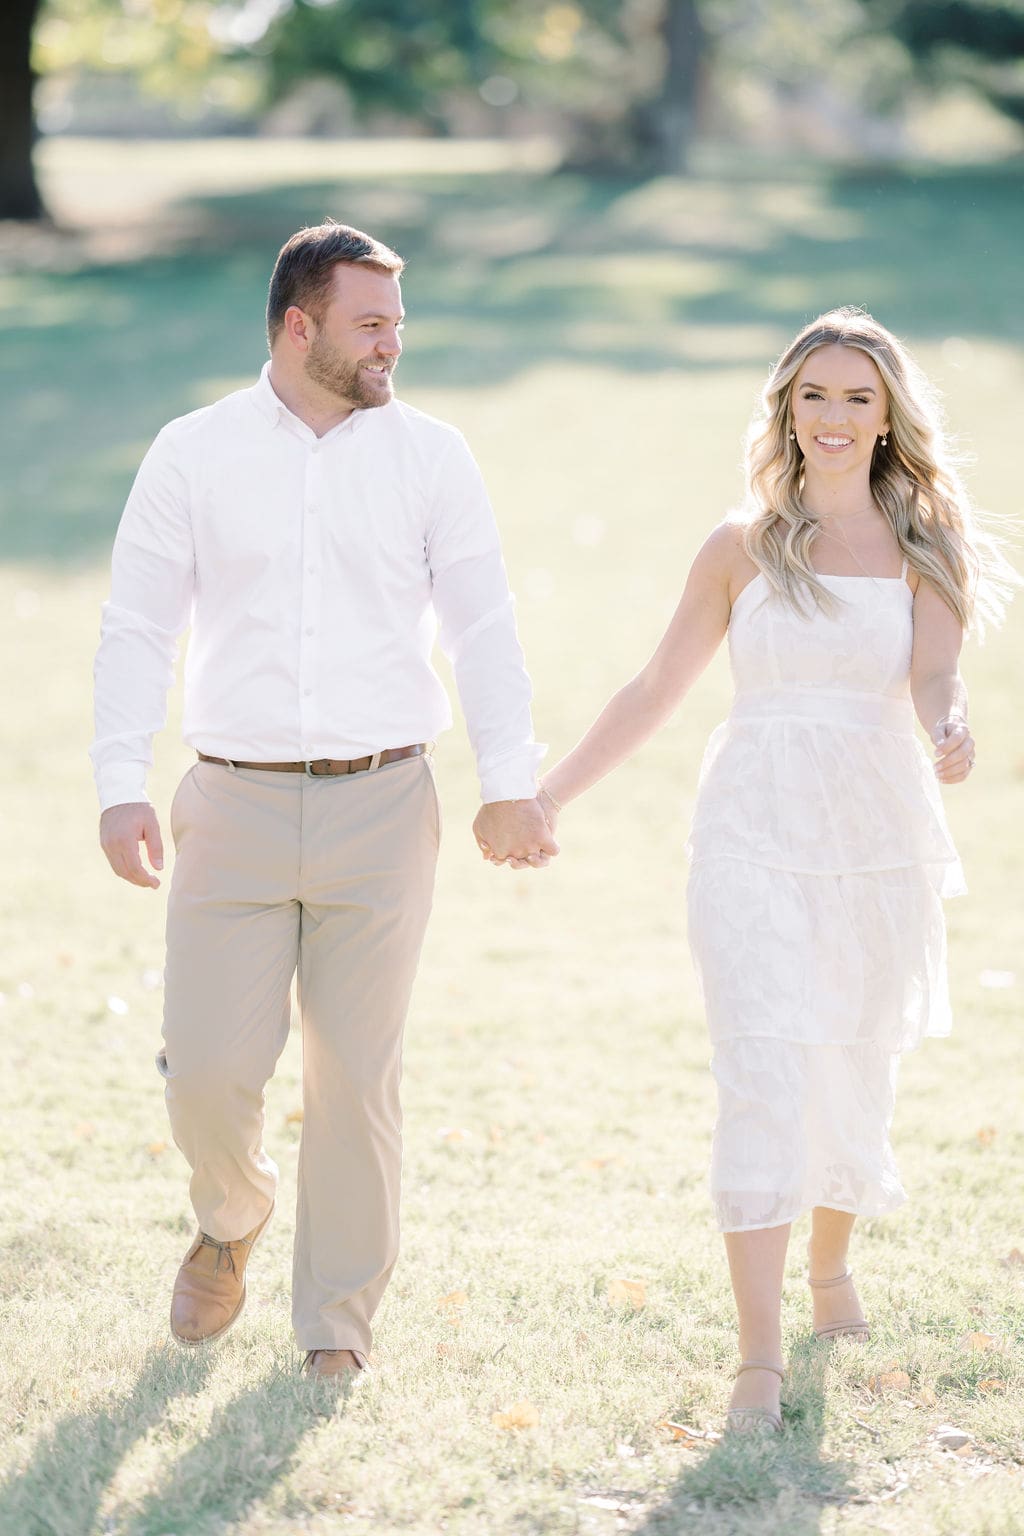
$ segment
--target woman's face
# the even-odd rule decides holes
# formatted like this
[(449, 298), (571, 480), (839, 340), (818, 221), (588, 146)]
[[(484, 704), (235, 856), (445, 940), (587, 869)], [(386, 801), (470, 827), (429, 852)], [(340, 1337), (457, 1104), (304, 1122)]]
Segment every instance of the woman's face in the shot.
[(888, 396), (877, 366), (867, 354), (852, 346), (829, 344), (809, 353), (795, 378), (791, 398), (793, 429), (808, 469), (831, 475), (870, 465), (877, 439), (888, 431)]

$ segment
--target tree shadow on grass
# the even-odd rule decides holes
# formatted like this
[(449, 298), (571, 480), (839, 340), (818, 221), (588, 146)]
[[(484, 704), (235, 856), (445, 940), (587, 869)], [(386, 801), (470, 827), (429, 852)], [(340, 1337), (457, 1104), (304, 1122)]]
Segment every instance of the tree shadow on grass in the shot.
[(825, 1508), (846, 1502), (851, 1488), (845, 1467), (822, 1456), (828, 1355), (820, 1346), (810, 1340), (791, 1354), (783, 1395), (784, 1431), (781, 1436), (759, 1434), (723, 1438), (686, 1470), (661, 1503), (634, 1530), (634, 1536), (674, 1536), (678, 1533), (733, 1530), (746, 1536), (759, 1532), (795, 1536), (818, 1536)]
[(330, 214), (374, 231), (406, 255), (407, 349), (399, 375), (402, 393), (499, 385), (550, 363), (612, 369), (630, 383), (668, 371), (700, 376), (727, 367), (749, 371), (752, 389), (787, 336), (817, 311), (839, 302), (864, 303), (896, 330), (916, 340), (958, 335), (1024, 342), (1024, 305), (1017, 273), (1024, 229), (1020, 169), (1010, 166), (854, 175), (824, 169), (788, 179), (749, 168), (677, 182), (629, 183), (568, 175), (409, 175), (276, 185), (236, 194), (187, 199), (169, 208), (153, 234), (151, 257), (70, 271), (15, 273), (4, 281), (4, 345), (0, 366), (0, 457), (6, 469), (0, 509), (0, 556), (65, 566), (108, 549), (134, 470), (162, 423), (254, 379), (265, 356), (262, 316), (267, 280), (279, 245), (295, 228)]
[[(150, 1351), (128, 1396), (78, 1413), (66, 1414), (40, 1439), (27, 1466), (0, 1491), (0, 1532), (5, 1536), (81, 1536), (94, 1530), (105, 1494), (126, 1454), (158, 1424), (174, 1398), (197, 1394), (205, 1384), (212, 1363), (209, 1354), (186, 1355), (168, 1346)], [(68, 1361), (68, 1369), (74, 1371), (75, 1361)]]
[(182, 1536), (214, 1536), (239, 1520), (290, 1471), (303, 1437), (322, 1419), (345, 1409), (346, 1389), (308, 1380), (289, 1362), (214, 1412), (210, 1425), (197, 1442), (173, 1463), (162, 1482), (137, 1506), (121, 1515), (124, 1536), (159, 1536), (174, 1530)]
[(0, 1533), (4, 1536), (81, 1536), (102, 1529), (147, 1536), (174, 1531), (181, 1536), (197, 1536), (220, 1531), (239, 1518), (289, 1470), (301, 1440), (319, 1420), (336, 1410), (337, 1390), (301, 1377), (290, 1361), (217, 1410), (200, 1438), (171, 1464), (162, 1480), (142, 1501), (113, 1507), (106, 1519), (100, 1514), (118, 1469), (136, 1444), (158, 1428), (176, 1397), (198, 1396), (206, 1385), (214, 1358), (208, 1350), (189, 1354), (168, 1346), (150, 1352), (129, 1395), (115, 1402), (60, 1418), (39, 1442), (27, 1466), (0, 1493)]

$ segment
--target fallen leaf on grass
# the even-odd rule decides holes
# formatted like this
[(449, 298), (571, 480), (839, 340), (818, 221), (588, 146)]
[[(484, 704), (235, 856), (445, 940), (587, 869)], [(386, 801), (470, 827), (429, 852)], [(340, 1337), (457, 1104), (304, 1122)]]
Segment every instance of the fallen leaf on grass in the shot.
[(1015, 1247), (1010, 1252), (1001, 1262), (1002, 1266), (1009, 1268), (1024, 1267), (1024, 1253), (1020, 1249)]
[(488, 1141), (490, 1145), (495, 1146), (499, 1145), (504, 1141), (506, 1132), (503, 1127), (497, 1124), (491, 1124), (488, 1130)]
[(704, 1442), (705, 1438), (704, 1433), (674, 1421), (664, 1420), (658, 1423), (656, 1427), (667, 1431), (672, 1440), (680, 1443), (689, 1448)]
[(473, 1133), (466, 1128), (456, 1127), (442, 1127), (437, 1132), (438, 1138), (448, 1145), (457, 1145), (469, 1140)]
[(999, 1337), (991, 1333), (979, 1331), (974, 1331), (966, 1334), (958, 1341), (961, 1348), (969, 1349), (973, 1352), (989, 1352), (1001, 1350), (1004, 1346), (1004, 1341)]
[(464, 1290), (456, 1290), (439, 1299), (436, 1305), (436, 1309), (443, 1314), (450, 1325), (457, 1328), (461, 1322), (460, 1311), (468, 1300), (468, 1293)]
[(630, 1306), (635, 1311), (641, 1310), (646, 1304), (646, 1282), (639, 1280), (614, 1279), (609, 1284), (607, 1290), (607, 1300), (612, 1305), (620, 1307)]
[(909, 1391), (911, 1384), (909, 1375), (903, 1370), (893, 1368), (872, 1376), (868, 1380), (868, 1389), (876, 1394), (888, 1391)]
[(970, 1447), (971, 1437), (966, 1431), (956, 1426), (947, 1424), (938, 1426), (933, 1432), (933, 1437), (937, 1443), (945, 1449), (958, 1452)]
[(304, 1117), (304, 1113), (303, 1108), (299, 1107), (291, 1110), (285, 1115), (285, 1124), (302, 1124)]
[(1000, 1378), (988, 1378), (978, 1382), (978, 1390), (983, 1393), (1004, 1393), (1006, 1390), (1006, 1382)]
[(491, 1422), (500, 1429), (508, 1431), (534, 1427), (539, 1424), (540, 1418), (538, 1410), (528, 1400), (522, 1400), (514, 1404), (507, 1412), (497, 1412), (491, 1415)]
[(975, 1138), (980, 1147), (985, 1148), (992, 1145), (997, 1135), (997, 1128), (990, 1125), (981, 1127), (977, 1130)]
[(77, 1124), (74, 1129), (74, 1134), (78, 1139), (87, 1140), (91, 1140), (95, 1133), (96, 1126), (91, 1122), (84, 1121)]
[(589, 1172), (600, 1171), (618, 1160), (613, 1156), (607, 1156), (605, 1157), (599, 1157), (583, 1160), (577, 1165), (580, 1171)]
[(154, 1159), (158, 1157), (167, 1149), (167, 1141), (158, 1140), (148, 1144), (146, 1148), (147, 1153)]

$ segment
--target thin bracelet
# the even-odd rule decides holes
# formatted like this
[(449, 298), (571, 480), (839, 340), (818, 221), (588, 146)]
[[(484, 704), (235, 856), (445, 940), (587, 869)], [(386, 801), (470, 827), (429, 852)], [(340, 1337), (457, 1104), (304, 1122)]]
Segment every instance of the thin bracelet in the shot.
[(538, 788), (540, 793), (547, 796), (548, 799), (557, 812), (562, 813), (563, 807), (555, 798), (545, 784), (541, 783)]

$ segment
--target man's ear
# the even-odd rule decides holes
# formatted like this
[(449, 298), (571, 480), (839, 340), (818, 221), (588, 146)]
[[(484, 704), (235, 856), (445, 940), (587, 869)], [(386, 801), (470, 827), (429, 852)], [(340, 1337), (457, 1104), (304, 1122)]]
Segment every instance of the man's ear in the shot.
[(295, 349), (301, 352), (307, 352), (315, 338), (315, 323), (309, 314), (296, 305), (292, 305), (286, 310), (283, 320), (283, 327), (288, 340)]

